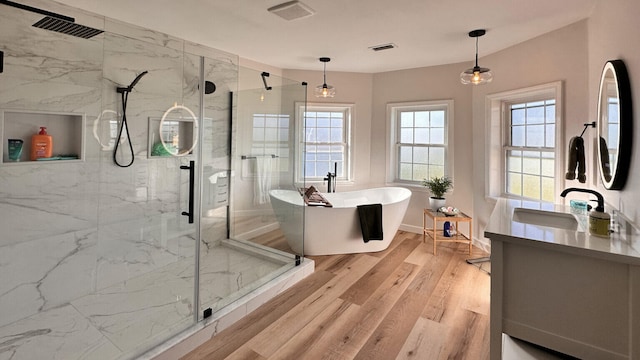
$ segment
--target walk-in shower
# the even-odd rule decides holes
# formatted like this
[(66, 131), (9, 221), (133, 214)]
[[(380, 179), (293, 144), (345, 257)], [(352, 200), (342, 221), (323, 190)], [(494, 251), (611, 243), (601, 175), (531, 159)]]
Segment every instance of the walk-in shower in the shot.
[[(4, 57), (0, 96), (1, 160), (0, 218), (0, 358), (131, 359), (228, 314), (238, 317), (236, 309), (248, 310), (247, 299), (259, 293), (268, 293), (263, 287), (298, 269), (299, 257), (290, 252), (273, 249), (263, 239), (277, 232), (279, 225), (268, 203), (254, 203), (260, 194), (276, 188), (294, 189), (297, 110), (306, 100), (306, 86), (271, 75), (269, 95), (261, 93), (262, 83), (260, 72), (239, 67), (237, 56), (44, 0), (24, 0), (28, 4), (69, 16), (102, 30), (88, 39), (31, 26), (44, 15), (24, 8), (0, 5), (0, 44)], [(8, 161), (7, 139), (23, 139), (27, 146), (33, 132), (44, 125), (53, 138), (53, 155), (74, 153), (78, 158), (46, 161)], [(122, 169), (113, 163), (114, 147), (128, 143), (120, 134), (123, 124), (122, 97), (135, 85), (135, 100), (126, 105), (127, 128), (136, 162)], [(153, 150), (169, 144), (176, 152)], [(261, 159), (270, 154), (277, 156), (269, 164)], [(210, 327), (222, 328), (223, 321)]]

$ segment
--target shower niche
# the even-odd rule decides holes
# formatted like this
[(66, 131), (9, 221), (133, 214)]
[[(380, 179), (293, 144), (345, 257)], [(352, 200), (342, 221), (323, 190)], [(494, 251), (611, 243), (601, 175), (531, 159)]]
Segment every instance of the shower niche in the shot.
[[(66, 113), (50, 112), (5, 110), (0, 112), (0, 123), (2, 127), (2, 165), (8, 165), (78, 161), (83, 160), (84, 156), (85, 115), (76, 113)], [(34, 161), (30, 160), (31, 141), (32, 135), (38, 134), (40, 127), (46, 127), (47, 134), (52, 136), (52, 157)], [(18, 139), (23, 141), (21, 154), (18, 158), (9, 155), (9, 139)]]
[(165, 157), (172, 156), (184, 156), (190, 154), (197, 144), (197, 138), (198, 124), (197, 119), (189, 117), (174, 117), (158, 118), (150, 117), (148, 127), (149, 131), (148, 138), (148, 154), (149, 158)]

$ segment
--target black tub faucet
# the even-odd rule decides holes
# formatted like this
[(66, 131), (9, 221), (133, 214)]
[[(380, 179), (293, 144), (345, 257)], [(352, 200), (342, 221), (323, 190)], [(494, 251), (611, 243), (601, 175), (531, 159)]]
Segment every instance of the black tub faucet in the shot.
[(327, 183), (327, 191), (328, 193), (335, 192), (336, 188), (337, 161), (335, 164), (334, 162), (334, 172), (332, 173), (329, 171), (326, 176), (323, 180), (328, 182)]

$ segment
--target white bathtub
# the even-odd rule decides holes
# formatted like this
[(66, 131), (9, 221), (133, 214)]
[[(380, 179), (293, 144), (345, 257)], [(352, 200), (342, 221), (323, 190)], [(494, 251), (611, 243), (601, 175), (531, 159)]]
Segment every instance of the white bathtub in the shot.
[[(322, 194), (333, 204), (333, 208), (323, 207), (305, 206), (300, 194), (296, 191), (276, 189), (270, 191), (271, 203), (289, 245), (296, 253), (304, 253), (304, 255), (321, 255), (375, 252), (384, 250), (389, 246), (403, 219), (412, 193), (408, 189), (397, 187), (384, 187), (364, 190)], [(381, 203), (383, 207), (382, 215), (383, 219), (383, 240), (372, 240), (366, 243), (363, 240), (356, 205)], [(304, 228), (304, 250), (302, 238), (302, 219), (303, 213), (305, 217)]]

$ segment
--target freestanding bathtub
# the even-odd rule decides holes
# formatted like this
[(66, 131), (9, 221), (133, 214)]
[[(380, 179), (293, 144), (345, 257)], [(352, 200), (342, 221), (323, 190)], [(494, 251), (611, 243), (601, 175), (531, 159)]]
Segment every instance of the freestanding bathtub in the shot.
[[(271, 204), (290, 247), (297, 253), (307, 255), (321, 255), (375, 252), (384, 250), (389, 246), (397, 231), (405, 214), (411, 195), (411, 190), (399, 187), (384, 187), (371, 189), (334, 193), (322, 193), (332, 203), (333, 207), (305, 206), (301, 196), (297, 191), (276, 189), (270, 191)], [(383, 208), (382, 214), (383, 220), (383, 240), (371, 240), (365, 244), (363, 240), (356, 205), (374, 204), (381, 203)], [(302, 240), (303, 222), (305, 216), (304, 227), (304, 246)]]

